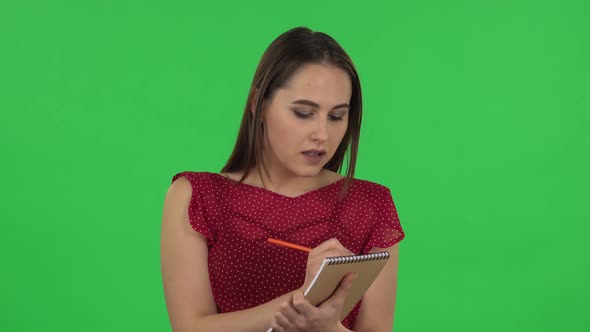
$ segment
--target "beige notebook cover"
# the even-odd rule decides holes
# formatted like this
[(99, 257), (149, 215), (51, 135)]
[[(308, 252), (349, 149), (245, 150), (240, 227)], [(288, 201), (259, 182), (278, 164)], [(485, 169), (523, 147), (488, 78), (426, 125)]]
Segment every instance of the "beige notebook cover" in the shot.
[(342, 309), (340, 320), (343, 320), (361, 298), (377, 277), (385, 265), (389, 256), (388, 252), (384, 251), (362, 255), (358, 255), (334, 257), (329, 257), (324, 260), (315, 277), (304, 293), (304, 295), (311, 304), (317, 306), (330, 297), (336, 289), (344, 276), (350, 272), (357, 273)]

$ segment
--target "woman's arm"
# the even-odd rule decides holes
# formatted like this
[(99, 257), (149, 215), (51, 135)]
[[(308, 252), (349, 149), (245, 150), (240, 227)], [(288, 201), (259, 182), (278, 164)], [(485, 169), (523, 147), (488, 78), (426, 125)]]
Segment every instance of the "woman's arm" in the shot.
[(380, 248), (374, 248), (369, 252), (387, 251), (391, 254), (385, 266), (369, 289), (364, 294), (360, 310), (353, 327), (353, 331), (366, 332), (389, 332), (393, 330), (394, 313), (396, 293), (399, 249), (399, 244), (386, 249)]
[(191, 183), (182, 176), (171, 185), (166, 195), (164, 203), (161, 233), (161, 265), (165, 297), (170, 321), (174, 332), (226, 331), (247, 332), (251, 331), (256, 332), (265, 331), (269, 328), (272, 315), (279, 309), (281, 303), (291, 300), (293, 291), (271, 301), (256, 307), (241, 311), (219, 314), (211, 291), (208, 272), (208, 250), (205, 237), (191, 228), (187, 213), (192, 191)]

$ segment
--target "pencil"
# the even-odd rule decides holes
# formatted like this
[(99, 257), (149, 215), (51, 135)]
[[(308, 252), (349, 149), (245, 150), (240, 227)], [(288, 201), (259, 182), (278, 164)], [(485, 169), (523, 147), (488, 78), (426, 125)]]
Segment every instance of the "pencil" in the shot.
[(291, 243), (272, 238), (268, 238), (267, 242), (283, 246), (294, 249), (300, 250), (302, 251), (309, 252), (313, 249), (307, 247)]

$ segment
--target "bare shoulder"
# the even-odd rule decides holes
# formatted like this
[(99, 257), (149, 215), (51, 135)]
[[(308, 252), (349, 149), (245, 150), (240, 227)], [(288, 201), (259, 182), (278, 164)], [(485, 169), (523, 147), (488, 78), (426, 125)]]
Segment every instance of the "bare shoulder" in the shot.
[[(192, 184), (186, 177), (182, 176), (176, 179), (169, 187), (166, 193), (164, 201), (164, 215), (174, 215), (188, 207), (192, 194)], [(166, 217), (165, 221), (169, 219)]]
[(180, 176), (172, 183), (168, 189), (167, 194), (167, 196), (178, 197), (183, 197), (187, 195), (188, 193), (189, 197), (192, 191), (192, 186), (190, 181), (184, 176)]

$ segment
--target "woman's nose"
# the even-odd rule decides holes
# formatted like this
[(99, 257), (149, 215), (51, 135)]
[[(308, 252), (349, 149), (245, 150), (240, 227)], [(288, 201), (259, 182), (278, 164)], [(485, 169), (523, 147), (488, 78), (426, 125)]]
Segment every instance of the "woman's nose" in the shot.
[(328, 123), (327, 119), (319, 119), (316, 123), (315, 130), (314, 128), (313, 136), (314, 140), (320, 141), (322, 142), (327, 140), (328, 138)]

